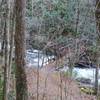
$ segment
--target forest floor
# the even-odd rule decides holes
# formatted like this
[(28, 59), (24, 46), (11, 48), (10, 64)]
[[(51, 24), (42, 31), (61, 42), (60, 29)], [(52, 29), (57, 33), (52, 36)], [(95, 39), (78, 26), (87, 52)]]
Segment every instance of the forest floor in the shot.
[[(32, 67), (28, 67), (26, 70), (27, 74), (28, 86), (29, 95), (29, 100), (37, 100), (37, 96), (38, 96), (38, 100), (96, 100), (95, 96), (91, 95), (88, 95), (80, 91), (78, 84), (73, 79), (66, 77), (68, 78), (61, 78), (60, 76), (60, 72), (58, 72), (54, 70), (55, 64), (53, 63), (51, 64), (50, 64), (45, 67), (43, 67), (38, 73), (38, 70)], [(37, 81), (37, 76), (39, 79), (39, 81)], [(37, 86), (38, 83), (38, 88)], [(39, 74), (39, 78), (38, 76)]]

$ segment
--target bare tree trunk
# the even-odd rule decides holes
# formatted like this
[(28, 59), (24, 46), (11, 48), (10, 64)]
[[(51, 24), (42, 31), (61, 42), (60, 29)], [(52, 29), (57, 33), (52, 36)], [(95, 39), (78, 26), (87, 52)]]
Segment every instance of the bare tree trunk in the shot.
[(2, 38), (3, 38), (1, 46), (1, 55), (5, 54), (4, 53), (4, 49), (5, 43), (5, 35), (3, 33)]
[(15, 0), (15, 8), (16, 10), (15, 11), (16, 17), (15, 21), (16, 19), (15, 32), (15, 56), (16, 72), (16, 100), (28, 100), (28, 96), (27, 91), (28, 93), (27, 86), (27, 82), (25, 70), (25, 47), (26, 43), (25, 36), (25, 6), (26, 0)]
[[(12, 70), (13, 57), (14, 57), (14, 32), (15, 32), (15, 17), (14, 17), (14, 4), (12, 5), (12, 14), (11, 14), (11, 29), (10, 29), (10, 39), (9, 42), (10, 42), (9, 44), (11, 45), (9, 47), (11, 47), (9, 48), (9, 86), (10, 86), (10, 89), (9, 88), (10, 96), (13, 97), (13, 94), (11, 93), (13, 91), (15, 92), (15, 85), (13, 81), (14, 81), (14, 76), (15, 74), (12, 74), (13, 70)], [(14, 2), (13, 2), (14, 3)]]
[(62, 84), (63, 86), (62, 81), (62, 73), (60, 71), (60, 100), (63, 100), (62, 89)]
[[(96, 0), (96, 12), (95, 10), (96, 23), (98, 36), (98, 42), (97, 46), (100, 46), (100, 1), (98, 0)], [(100, 63), (100, 51), (98, 51), (97, 56), (97, 67), (98, 67), (96, 71), (96, 79), (97, 77), (96, 82), (97, 80), (96, 84), (95, 89), (97, 89), (96, 93), (97, 91), (97, 100), (99, 100), (100, 98), (100, 93), (98, 91), (98, 71)]]
[(99, 66), (96, 67), (95, 76), (95, 93), (98, 94), (98, 74)]
[(4, 30), (5, 38), (4, 42), (5, 40), (5, 59), (4, 72), (4, 85), (3, 92), (4, 96), (3, 94), (3, 100), (8, 100), (9, 88), (9, 36), (10, 22), (10, 0), (6, 1), (5, 2), (6, 6), (5, 9), (6, 9), (4, 18), (5, 20), (5, 29)]
[(37, 100), (39, 100), (39, 66), (40, 68), (39, 63), (39, 58), (40, 60), (39, 56), (40, 58), (39, 54), (40, 54), (38, 50), (38, 62), (37, 75)]

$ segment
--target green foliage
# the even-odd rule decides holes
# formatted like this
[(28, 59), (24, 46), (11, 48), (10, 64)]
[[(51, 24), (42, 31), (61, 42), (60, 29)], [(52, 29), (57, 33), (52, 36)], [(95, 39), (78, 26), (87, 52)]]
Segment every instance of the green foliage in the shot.
[(3, 92), (3, 80), (1, 76), (0, 77), (0, 100), (2, 100)]
[[(0, 100), (2, 100), (3, 95), (3, 91), (4, 81), (3, 77), (3, 73), (0, 69)], [(8, 99), (10, 100), (14, 100), (15, 96), (15, 91), (11, 91), (8, 95)], [(13, 61), (12, 68), (12, 74), (11, 72), (12, 75), (15, 74), (15, 63)]]
[[(69, 37), (67, 36), (70, 34), (72, 39), (76, 39), (74, 38), (77, 37), (83, 40), (86, 40), (86, 43), (83, 43), (88, 47), (89, 47), (94, 51), (92, 52), (96, 52), (98, 50), (93, 46), (95, 46), (97, 39), (96, 28), (96, 24), (94, 20), (95, 18), (94, 7), (91, 1), (91, 4), (90, 5), (88, 1), (84, 2), (79, 0), (34, 0), (32, 6), (32, 0), (28, 0), (27, 3), (27, 13), (26, 13), (28, 21), (27, 19), (27, 24), (29, 33), (33, 31), (35, 33), (39, 33), (43, 35), (45, 35), (46, 39), (48, 39), (47, 37), (51, 38), (52, 36), (52, 42), (60, 43), (64, 43), (70, 44), (68, 41)], [(31, 43), (36, 47), (37, 44), (40, 45), (40, 49), (42, 45), (45, 45), (46, 42), (48, 42), (44, 40), (43, 43), (33, 42)], [(67, 35), (62, 35), (63, 31), (66, 31), (66, 34), (69, 34)], [(79, 9), (79, 19), (76, 17), (78, 17), (77, 9), (78, 11)], [(78, 19), (78, 26), (76, 26), (77, 20)], [(32, 8), (33, 6), (33, 10), (32, 12)], [(77, 31), (76, 33), (76, 29), (77, 27)], [(36, 43), (36, 45), (34, 44)]]
[(97, 53), (99, 49), (98, 48), (97, 46), (92, 46), (87, 49), (93, 52), (93, 53)]
[(76, 22), (75, 21), (75, 15), (74, 17), (75, 11), (75, 3), (77, 2), (62, 0), (52, 0), (45, 2), (47, 1), (43, 2), (42, 0), (37, 0), (39, 1), (34, 1), (33, 8), (34, 11), (32, 13), (32, 2), (30, 1), (28, 1), (27, 10), (28, 8), (27, 12), (28, 17), (39, 17), (37, 18), (42, 19), (41, 21), (43, 22), (39, 24), (42, 24), (42, 28), (41, 32), (44, 34), (48, 34), (49, 32), (49, 36), (51, 33), (51, 35), (55, 33), (56, 32), (57, 32), (63, 28), (67, 30), (70, 30), (70, 32), (72, 31), (74, 32), (75, 30), (72, 23)]

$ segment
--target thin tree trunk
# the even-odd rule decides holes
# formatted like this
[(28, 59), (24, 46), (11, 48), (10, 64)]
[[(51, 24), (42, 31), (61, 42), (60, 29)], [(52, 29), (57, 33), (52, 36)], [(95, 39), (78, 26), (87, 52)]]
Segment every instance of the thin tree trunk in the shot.
[[(96, 20), (96, 24), (98, 36), (98, 41), (97, 46), (99, 46), (100, 44), (100, 1), (98, 0), (96, 0), (96, 7), (95, 5), (96, 9), (95, 14)], [(98, 85), (97, 87), (98, 83), (98, 79), (95, 80), (97, 81), (96, 84), (95, 88), (97, 88), (97, 92), (96, 90), (97, 94), (97, 100), (99, 100), (100, 99), (99, 96), (100, 98), (100, 93), (98, 91)], [(97, 66), (99, 69), (100, 61), (100, 51), (98, 51), (97, 56)], [(98, 78), (98, 68), (96, 71), (96, 78)]]
[[(11, 24), (10, 37), (10, 41), (9, 45), (10, 43), (9, 54), (9, 86), (12, 86), (13, 84), (14, 77), (13, 79), (14, 76), (12, 76), (12, 63), (14, 55), (13, 56), (14, 52), (14, 39), (15, 25), (15, 21), (13, 15), (11, 16), (13, 17), (11, 21), (12, 23), (11, 22), (12, 26)], [(9, 89), (10, 92), (13, 91), (14, 88), (10, 87), (10, 91)], [(14, 8), (13, 7), (13, 9), (14, 9)], [(11, 94), (10, 93), (10, 95), (11, 95)]]
[(95, 72), (95, 93), (98, 94), (98, 74), (99, 66), (97, 66)]
[(39, 64), (39, 61), (40, 57), (39, 59), (40, 55), (40, 52), (38, 50), (38, 62), (37, 75), (37, 100), (39, 100), (39, 66), (40, 68)]
[(62, 73), (60, 71), (60, 100), (63, 100), (62, 89), (62, 84), (63, 86), (62, 81)]
[(4, 96), (3, 94), (3, 100), (8, 100), (9, 88), (9, 36), (10, 22), (10, 0), (6, 1), (5, 2), (6, 6), (5, 10), (6, 9), (4, 18), (5, 20), (5, 27), (4, 31), (5, 37), (5, 59), (4, 72), (4, 85), (3, 92)]

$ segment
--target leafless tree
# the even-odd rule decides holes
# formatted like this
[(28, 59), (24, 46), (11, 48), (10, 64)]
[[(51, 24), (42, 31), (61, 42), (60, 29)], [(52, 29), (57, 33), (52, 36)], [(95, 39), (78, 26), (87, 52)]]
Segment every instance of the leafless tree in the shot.
[(25, 42), (26, 44), (25, 35), (25, 10), (26, 0), (15, 0), (15, 16), (16, 14), (15, 22), (16, 20), (15, 29), (15, 56), (16, 72), (16, 100), (28, 100), (28, 96), (27, 91), (28, 93), (27, 87), (27, 83), (25, 69), (25, 44), (26, 46)]

